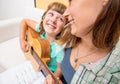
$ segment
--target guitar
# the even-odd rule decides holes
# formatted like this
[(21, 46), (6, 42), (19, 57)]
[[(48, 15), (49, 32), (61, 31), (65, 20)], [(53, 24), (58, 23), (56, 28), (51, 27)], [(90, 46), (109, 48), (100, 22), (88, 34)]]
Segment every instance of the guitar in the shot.
[[(58, 80), (54, 75), (49, 69), (47, 65), (47, 63), (50, 59), (50, 45), (48, 41), (44, 39), (40, 38), (40, 34), (35, 31), (31, 28), (28, 28), (27, 33), (27, 40), (29, 44), (30, 42), (31, 47), (30, 52), (32, 54), (26, 57), (31, 61), (34, 62), (33, 65), (33, 66), (38, 67), (35, 69), (41, 71), (46, 77), (49, 73), (51, 75), (54, 80), (55, 84), (59, 84), (59, 81)], [(36, 65), (37, 63), (37, 66)]]

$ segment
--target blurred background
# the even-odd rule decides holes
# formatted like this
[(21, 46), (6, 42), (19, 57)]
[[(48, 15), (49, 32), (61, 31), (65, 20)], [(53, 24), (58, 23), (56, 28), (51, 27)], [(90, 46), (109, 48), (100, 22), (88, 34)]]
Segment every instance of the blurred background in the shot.
[(32, 9), (36, 7), (37, 8), (46, 9), (47, 5), (52, 2), (55, 1), (61, 2), (67, 5), (67, 0), (0, 0), (0, 20), (1, 20), (12, 18), (21, 17), (27, 16), (25, 15)]
[(20, 47), (19, 39), (19, 35), (20, 23), (23, 18), (29, 18), (34, 20), (38, 22), (40, 22), (40, 19), (42, 15), (46, 9), (48, 4), (52, 2), (57, 1), (65, 4), (66, 6), (67, 4), (67, 0), (0, 0), (0, 72), (6, 71), (7, 69), (18, 65), (19, 64), (20, 64), (26, 61), (26, 59), (23, 52), (22, 51)]

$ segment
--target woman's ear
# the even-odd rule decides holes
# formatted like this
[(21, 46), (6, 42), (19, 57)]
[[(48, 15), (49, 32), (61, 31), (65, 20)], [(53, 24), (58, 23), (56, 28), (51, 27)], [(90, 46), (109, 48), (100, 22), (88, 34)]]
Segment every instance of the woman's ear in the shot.
[(105, 6), (108, 2), (110, 0), (103, 0), (103, 6)]

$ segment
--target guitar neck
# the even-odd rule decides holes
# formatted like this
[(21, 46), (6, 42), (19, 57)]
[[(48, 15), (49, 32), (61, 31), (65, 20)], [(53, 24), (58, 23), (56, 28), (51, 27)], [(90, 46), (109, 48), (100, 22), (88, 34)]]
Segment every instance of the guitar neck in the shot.
[(31, 52), (31, 53), (34, 58), (37, 62), (39, 66), (39, 70), (41, 70), (46, 77), (49, 73), (51, 75), (54, 80), (55, 84), (59, 84), (59, 82), (55, 76), (54, 75), (45, 64), (41, 59), (40, 60), (38, 56), (32, 47)]

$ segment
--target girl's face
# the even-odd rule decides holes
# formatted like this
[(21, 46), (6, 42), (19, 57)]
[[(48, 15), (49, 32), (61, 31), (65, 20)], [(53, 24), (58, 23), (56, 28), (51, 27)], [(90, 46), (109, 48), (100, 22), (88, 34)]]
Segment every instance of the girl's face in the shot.
[(69, 5), (67, 9), (63, 15), (63, 16), (68, 18), (69, 21), (72, 21), (73, 19), (73, 23), (71, 25), (71, 32), (72, 34), (77, 36), (78, 37), (82, 37), (86, 35), (86, 33), (90, 30), (87, 28), (90, 28), (94, 23), (97, 17), (101, 11), (103, 7), (103, 0), (69, 0)]
[(46, 34), (50, 35), (55, 36), (60, 33), (62, 29), (65, 22), (65, 18), (59, 13), (55, 11), (51, 10), (49, 10), (46, 14), (43, 21), (43, 26), (46, 33)]

